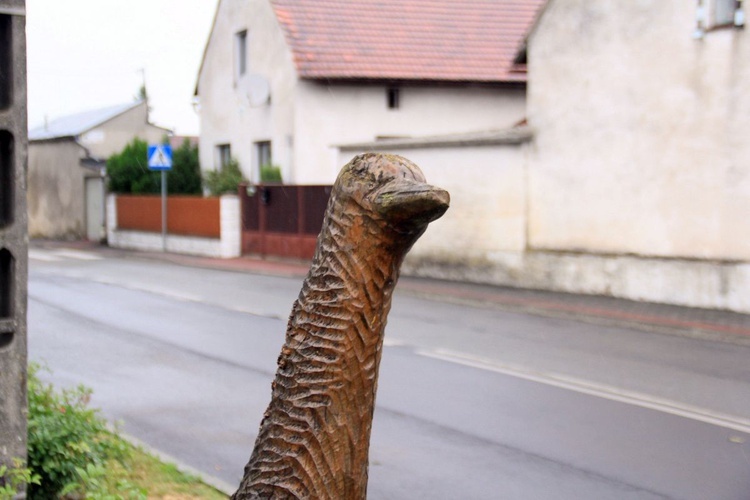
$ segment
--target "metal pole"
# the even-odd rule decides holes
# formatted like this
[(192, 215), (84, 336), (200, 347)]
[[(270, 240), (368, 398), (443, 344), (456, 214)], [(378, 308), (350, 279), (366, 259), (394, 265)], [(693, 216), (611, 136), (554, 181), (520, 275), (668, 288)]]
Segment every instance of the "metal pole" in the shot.
[(162, 214), (162, 234), (163, 252), (167, 252), (167, 242), (166, 238), (167, 228), (167, 183), (166, 170), (161, 170), (161, 180)]

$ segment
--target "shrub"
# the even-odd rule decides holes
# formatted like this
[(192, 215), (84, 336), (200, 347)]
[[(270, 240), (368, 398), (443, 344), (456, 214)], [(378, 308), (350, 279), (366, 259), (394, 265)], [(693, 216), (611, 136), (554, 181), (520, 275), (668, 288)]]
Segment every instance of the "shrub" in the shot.
[(95, 410), (88, 408), (91, 391), (83, 386), (56, 392), (51, 385), (42, 383), (37, 376), (39, 366), (31, 364), (28, 373), (28, 465), (33, 475), (39, 478), (38, 483), (28, 484), (28, 498), (56, 498), (76, 490), (85, 489), (86, 479), (93, 478), (97, 470), (101, 470), (107, 461), (115, 458), (123, 459), (128, 451), (108, 430), (106, 422)]
[(204, 183), (206, 188), (210, 194), (216, 196), (227, 193), (237, 194), (239, 184), (247, 181), (243, 175), (240, 168), (239, 163), (236, 159), (232, 158), (224, 167), (219, 170), (208, 171), (205, 176)]
[(282, 179), (281, 170), (279, 166), (270, 164), (266, 164), (260, 167), (260, 179), (261, 183), (282, 183)]

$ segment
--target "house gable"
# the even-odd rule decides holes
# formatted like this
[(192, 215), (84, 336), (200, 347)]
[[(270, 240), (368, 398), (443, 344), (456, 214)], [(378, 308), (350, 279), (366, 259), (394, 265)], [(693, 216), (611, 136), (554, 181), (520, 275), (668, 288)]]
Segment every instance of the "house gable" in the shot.
[[(293, 65), (291, 53), (268, 0), (221, 0), (218, 5), (214, 23), (206, 48), (197, 86), (201, 120), (200, 153), (202, 169), (218, 168), (226, 151), (239, 162), (246, 176), (256, 181), (259, 165), (258, 144), (271, 142), (274, 158), (287, 158), (290, 146), (286, 138), (293, 135), (294, 90), (298, 79)], [(244, 76), (238, 73), (237, 63), (238, 51), (237, 43), (239, 34), (244, 34), (246, 55)], [(262, 92), (265, 85), (268, 93)]]

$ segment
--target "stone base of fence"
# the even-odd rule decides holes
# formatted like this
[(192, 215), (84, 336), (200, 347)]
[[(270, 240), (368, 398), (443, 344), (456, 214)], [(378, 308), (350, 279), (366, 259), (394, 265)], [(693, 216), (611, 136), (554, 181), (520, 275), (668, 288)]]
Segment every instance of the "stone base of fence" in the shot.
[[(220, 237), (216, 238), (179, 234), (167, 234), (166, 241), (166, 252), (221, 258), (233, 258), (241, 255), (240, 203), (237, 195), (223, 195), (220, 200)], [(107, 237), (108, 245), (115, 248), (146, 251), (162, 251), (164, 247), (161, 233), (143, 230), (125, 229), (118, 227), (117, 204), (117, 195), (109, 195), (107, 201)]]

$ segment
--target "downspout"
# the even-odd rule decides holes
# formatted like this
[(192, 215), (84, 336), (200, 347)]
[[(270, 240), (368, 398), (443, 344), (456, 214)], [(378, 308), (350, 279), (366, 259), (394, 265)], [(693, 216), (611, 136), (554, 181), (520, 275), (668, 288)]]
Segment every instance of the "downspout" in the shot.
[(696, 26), (694, 31), (692, 37), (697, 40), (701, 40), (705, 36), (706, 22), (706, 13), (704, 4), (704, 0), (697, 0), (696, 15)]

